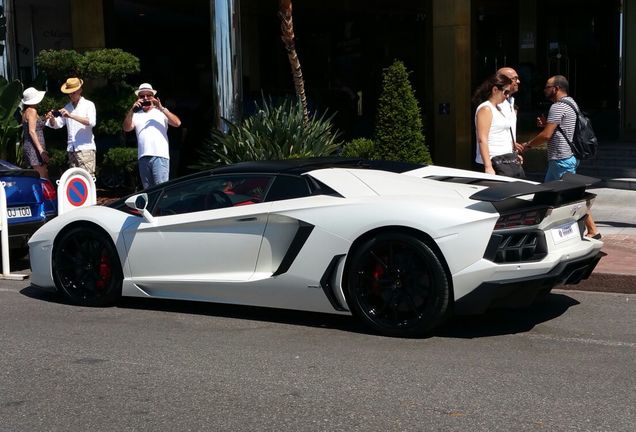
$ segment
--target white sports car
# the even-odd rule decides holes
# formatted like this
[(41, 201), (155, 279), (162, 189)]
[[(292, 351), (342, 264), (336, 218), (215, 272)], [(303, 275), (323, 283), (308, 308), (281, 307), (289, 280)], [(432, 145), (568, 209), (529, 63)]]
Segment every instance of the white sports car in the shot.
[(228, 303), (354, 315), (379, 333), (397, 336), (420, 336), (440, 324), (451, 313), (479, 313), (491, 306), (526, 306), (558, 284), (575, 284), (588, 277), (601, 257), (602, 242), (584, 237), (584, 219), (595, 196), (585, 190), (595, 179), (571, 174), (556, 182), (538, 184), (462, 170), (386, 162), (334, 159), (242, 163), (202, 172), (161, 184), (108, 206), (84, 207), (58, 216), (36, 232), (29, 242), (33, 286), (61, 291), (72, 303), (94, 306), (113, 304), (120, 295)]

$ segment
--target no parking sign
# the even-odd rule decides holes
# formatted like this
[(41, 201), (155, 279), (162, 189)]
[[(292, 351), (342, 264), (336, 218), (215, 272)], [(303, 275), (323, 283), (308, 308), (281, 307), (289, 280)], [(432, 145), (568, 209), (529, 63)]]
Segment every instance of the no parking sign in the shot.
[(68, 211), (82, 207), (96, 204), (96, 191), (94, 179), (87, 171), (82, 168), (70, 168), (63, 174), (58, 183), (58, 214), (62, 214)]
[(74, 177), (68, 181), (66, 188), (66, 197), (70, 204), (75, 207), (80, 207), (87, 201), (89, 188), (86, 182), (83, 178), (79, 177)]

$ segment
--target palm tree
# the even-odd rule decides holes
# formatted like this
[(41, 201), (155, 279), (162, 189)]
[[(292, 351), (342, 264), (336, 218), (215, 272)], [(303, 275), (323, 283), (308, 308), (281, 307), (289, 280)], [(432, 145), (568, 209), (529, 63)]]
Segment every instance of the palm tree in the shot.
[(281, 38), (285, 46), (290, 64), (296, 93), (300, 99), (302, 104), (305, 121), (308, 121), (307, 99), (305, 94), (304, 83), (300, 62), (296, 51), (294, 38), (295, 38), (293, 26), (292, 11), (292, 4), (291, 0), (279, 0), (279, 10), (278, 15), (281, 21)]

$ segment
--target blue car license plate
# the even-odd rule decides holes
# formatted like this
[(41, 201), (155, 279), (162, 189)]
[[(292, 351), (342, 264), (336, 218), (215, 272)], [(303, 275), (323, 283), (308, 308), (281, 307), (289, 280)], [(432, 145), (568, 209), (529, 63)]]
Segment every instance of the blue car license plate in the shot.
[(14, 218), (27, 217), (28, 217), (32, 216), (31, 210), (29, 206), (22, 206), (20, 207), (12, 207), (7, 209), (7, 215), (8, 219)]

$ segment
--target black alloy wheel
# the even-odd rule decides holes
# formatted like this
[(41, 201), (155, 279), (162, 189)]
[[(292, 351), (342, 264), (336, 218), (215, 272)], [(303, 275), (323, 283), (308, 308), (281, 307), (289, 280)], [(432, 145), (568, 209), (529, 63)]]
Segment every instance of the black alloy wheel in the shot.
[(412, 236), (400, 233), (382, 233), (365, 242), (354, 253), (349, 267), (347, 291), (350, 304), (354, 313), (372, 328), (382, 334), (390, 336), (408, 337), (421, 336), (440, 324), (445, 317), (449, 306), (450, 286), (446, 271), (436, 254), (422, 241)]
[(64, 233), (56, 243), (53, 253), (53, 275), (56, 286), (72, 303), (87, 306), (104, 306), (112, 304), (120, 297), (123, 277), (119, 258), (114, 245), (109, 237), (103, 232), (95, 228), (85, 227), (76, 227)]

